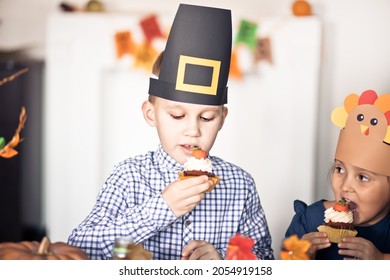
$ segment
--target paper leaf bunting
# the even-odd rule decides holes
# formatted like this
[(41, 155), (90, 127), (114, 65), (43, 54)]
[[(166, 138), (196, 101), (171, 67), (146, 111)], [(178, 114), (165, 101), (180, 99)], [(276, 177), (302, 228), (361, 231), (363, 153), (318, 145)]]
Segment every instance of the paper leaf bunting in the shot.
[(151, 71), (155, 59), (157, 58), (158, 54), (157, 50), (150, 44), (146, 41), (145, 43), (137, 47), (135, 54), (135, 62), (134, 67), (139, 68), (144, 68), (148, 71)]
[(307, 240), (303, 240), (298, 238), (297, 235), (293, 235), (283, 241), (283, 247), (281, 253), (280, 251), (280, 256), (281, 260), (308, 260), (309, 258), (307, 254), (307, 252), (310, 248), (312, 243)]
[(239, 234), (236, 234), (236, 235), (232, 237), (229, 241), (229, 242), (226, 254), (226, 260), (255, 260), (257, 259), (256, 255), (252, 252), (252, 247), (253, 249), (254, 242), (251, 238), (243, 236)]
[(131, 55), (134, 53), (135, 45), (133, 41), (132, 42), (132, 37), (130, 31), (120, 31), (122, 32), (118, 32), (115, 34), (115, 38), (116, 54), (117, 58), (121, 58), (123, 56), (127, 54)]
[(256, 38), (257, 27), (258, 27), (256, 23), (253, 23), (246, 20), (241, 20), (240, 23), (239, 29), (236, 38), (235, 43), (238, 44), (242, 43), (247, 45), (250, 49), (254, 49), (255, 48), (257, 39)]
[(162, 39), (163, 35), (160, 28), (160, 27), (158, 23), (157, 18), (155, 15), (152, 15), (148, 17), (141, 20), (140, 23), (141, 26), (146, 39), (148, 42), (152, 42), (153, 39), (161, 37)]
[(242, 77), (242, 73), (238, 62), (237, 53), (235, 49), (232, 50), (232, 51), (230, 67), (229, 76), (236, 79), (241, 79)]
[(271, 63), (272, 63), (271, 43), (269, 38), (258, 38), (257, 41), (256, 46), (254, 51), (255, 57), (255, 61), (256, 63), (263, 60), (268, 62)]

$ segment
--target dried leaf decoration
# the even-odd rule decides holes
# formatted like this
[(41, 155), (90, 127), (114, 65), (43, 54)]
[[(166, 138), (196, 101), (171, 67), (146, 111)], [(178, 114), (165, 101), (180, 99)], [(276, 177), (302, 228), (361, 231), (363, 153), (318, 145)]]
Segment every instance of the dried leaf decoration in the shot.
[(309, 258), (307, 254), (307, 252), (311, 246), (311, 242), (307, 240), (303, 240), (298, 238), (297, 235), (293, 235), (283, 241), (283, 248), (280, 254), (281, 261), (282, 260), (309, 260)]
[(226, 260), (257, 260), (257, 259), (256, 255), (252, 252), (252, 247), (253, 249), (254, 242), (251, 238), (243, 236), (239, 234), (236, 234), (235, 236), (230, 239), (227, 250), (226, 255)]
[[(0, 153), (0, 157), (7, 158), (11, 158), (16, 155), (19, 153), (14, 149), (14, 148), (18, 146), (18, 145), (23, 139), (20, 138), (20, 133), (24, 126), (25, 122), (27, 118), (26, 111), (25, 107), (21, 107), (21, 112), (19, 116), (19, 124), (13, 137), (8, 143), (1, 148)], [(4, 138), (2, 138), (3, 140), (4, 142)]]
[(4, 85), (4, 84), (13, 80), (17, 77), (23, 74), (29, 70), (26, 68), (24, 68), (14, 74), (1, 80), (0, 82), (0, 86)]
[[(23, 139), (20, 139), (20, 133), (24, 126), (27, 116), (25, 107), (21, 107), (21, 112), (19, 116), (19, 124), (13, 137), (6, 145), (4, 137), (0, 137), (0, 157), (7, 158), (11, 158), (19, 153), (14, 149)], [(27, 72), (29, 68), (23, 68), (14, 74), (1, 80), (0, 81), (0, 86), (4, 85), (4, 84), (13, 80), (19, 76)]]

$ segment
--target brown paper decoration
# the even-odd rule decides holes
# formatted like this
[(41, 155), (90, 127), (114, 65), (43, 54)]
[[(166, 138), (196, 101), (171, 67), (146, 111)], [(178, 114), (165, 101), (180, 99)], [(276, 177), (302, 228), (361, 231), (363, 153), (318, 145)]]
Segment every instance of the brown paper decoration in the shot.
[(266, 61), (270, 63), (272, 63), (272, 55), (270, 38), (268, 37), (266, 38), (259, 38), (257, 39), (257, 43), (254, 51), (254, 55), (255, 63), (257, 63), (261, 61)]

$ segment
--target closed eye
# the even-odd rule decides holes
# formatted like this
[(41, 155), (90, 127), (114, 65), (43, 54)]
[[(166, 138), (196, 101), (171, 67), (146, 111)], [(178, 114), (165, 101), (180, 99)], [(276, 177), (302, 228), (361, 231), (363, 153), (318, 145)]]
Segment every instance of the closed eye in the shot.
[(176, 115), (170, 114), (171, 117), (176, 120), (180, 120), (180, 119), (184, 118), (184, 115)]
[(213, 120), (215, 118), (208, 118), (201, 116), (200, 119), (205, 122), (209, 122)]

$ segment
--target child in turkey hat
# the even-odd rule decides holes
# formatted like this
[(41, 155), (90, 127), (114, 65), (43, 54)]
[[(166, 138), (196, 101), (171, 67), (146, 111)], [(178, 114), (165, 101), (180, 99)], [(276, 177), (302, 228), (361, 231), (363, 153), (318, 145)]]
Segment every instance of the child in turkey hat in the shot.
[[(312, 244), (309, 253), (312, 259), (374, 259), (378, 260), (390, 259), (390, 94), (383, 94), (379, 96), (372, 90), (366, 90), (361, 95), (351, 94), (345, 98), (344, 105), (336, 108), (332, 113), (332, 120), (335, 125), (341, 128), (335, 154), (331, 177), (331, 183), (335, 201), (321, 200), (308, 206), (303, 202), (298, 200), (294, 202), (295, 215), (286, 233), (286, 237), (296, 234), (303, 239), (309, 240)], [(335, 204), (339, 200), (347, 202), (351, 211), (351, 222), (357, 232), (356, 236), (345, 237), (338, 243), (333, 242), (330, 234), (334, 231), (319, 232), (323, 227), (324, 219), (331, 221), (336, 218), (346, 216), (346, 211), (337, 211)], [(341, 219), (335, 225), (342, 226)]]

